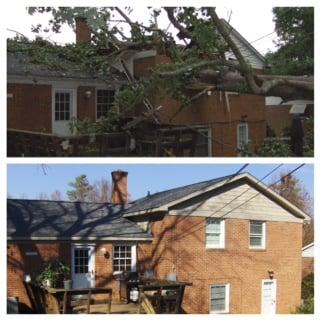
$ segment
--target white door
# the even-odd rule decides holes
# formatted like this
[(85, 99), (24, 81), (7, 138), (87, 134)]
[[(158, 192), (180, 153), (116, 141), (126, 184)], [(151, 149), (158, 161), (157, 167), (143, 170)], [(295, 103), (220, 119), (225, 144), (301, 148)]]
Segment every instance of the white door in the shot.
[(95, 247), (92, 245), (73, 245), (72, 248), (72, 282), (73, 288), (89, 288), (95, 286)]
[(277, 305), (276, 296), (276, 289), (277, 285), (276, 284), (276, 280), (262, 280), (262, 292), (261, 313), (264, 314), (275, 314), (276, 312), (276, 303)]
[(67, 136), (71, 135), (70, 126), (70, 121), (72, 117), (76, 117), (76, 95), (74, 90), (70, 89), (53, 89), (52, 116), (52, 133), (59, 136)]

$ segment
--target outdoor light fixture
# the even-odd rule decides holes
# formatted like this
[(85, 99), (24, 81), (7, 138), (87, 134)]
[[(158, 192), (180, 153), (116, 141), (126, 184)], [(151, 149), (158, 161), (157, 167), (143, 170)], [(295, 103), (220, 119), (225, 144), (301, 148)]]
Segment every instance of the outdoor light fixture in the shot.
[(91, 99), (90, 98), (92, 94), (93, 93), (89, 90), (85, 92), (85, 96), (87, 99)]
[(100, 251), (102, 254), (102, 256), (103, 254), (105, 258), (109, 258), (109, 254), (106, 248), (104, 247), (100, 249)]
[(274, 272), (275, 271), (271, 270), (269, 272), (268, 270), (269, 278), (272, 280), (274, 277)]

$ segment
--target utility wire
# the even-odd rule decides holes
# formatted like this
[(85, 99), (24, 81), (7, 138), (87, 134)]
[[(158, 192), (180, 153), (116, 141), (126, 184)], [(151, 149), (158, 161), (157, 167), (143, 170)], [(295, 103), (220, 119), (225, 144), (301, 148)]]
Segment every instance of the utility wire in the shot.
[[(265, 190), (267, 190), (281, 181), (282, 179), (291, 175), (305, 165), (306, 164), (302, 164), (297, 167), (285, 175), (283, 176), (275, 182), (269, 185)], [(259, 192), (244, 202), (240, 204), (236, 207), (231, 209), (219, 218), (220, 219), (224, 217), (236, 209), (237, 209), (250, 201), (259, 195), (261, 194)], [(212, 215), (219, 211), (231, 203), (252, 188), (248, 188), (247, 190), (233, 199), (228, 203), (221, 208), (220, 208), (206, 218), (212, 217)], [(256, 182), (254, 185), (256, 185), (269, 176), (283, 165), (282, 163), (272, 170), (265, 176)], [(201, 226), (197, 229), (192, 231), (191, 233), (193, 233), (205, 227), (203, 224), (203, 221), (200, 222), (194, 225), (187, 230), (184, 231), (184, 233), (188, 232), (191, 229), (198, 225), (200, 225)], [(182, 238), (186, 236), (182, 233), (173, 240), (177, 240)], [(188, 235), (190, 234), (189, 232)]]

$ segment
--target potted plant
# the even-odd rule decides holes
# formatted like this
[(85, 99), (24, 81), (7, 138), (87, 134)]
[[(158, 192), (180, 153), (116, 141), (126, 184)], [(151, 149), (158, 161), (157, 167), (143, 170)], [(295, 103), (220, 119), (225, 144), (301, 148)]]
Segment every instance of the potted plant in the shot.
[(54, 287), (62, 287), (62, 282), (67, 281), (67, 287), (71, 286), (69, 278), (70, 272), (70, 268), (62, 261), (58, 259), (57, 259), (49, 261), (45, 264), (42, 272), (38, 275), (37, 280), (39, 283), (45, 286)]

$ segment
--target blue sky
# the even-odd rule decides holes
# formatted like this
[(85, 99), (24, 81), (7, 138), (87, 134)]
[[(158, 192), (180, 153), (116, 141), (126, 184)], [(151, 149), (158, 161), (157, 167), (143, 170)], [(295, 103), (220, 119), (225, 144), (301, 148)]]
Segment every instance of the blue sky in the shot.
[[(41, 165), (37, 164), (8, 164), (8, 177), (7, 192), (11, 197), (18, 198), (36, 199), (41, 192), (46, 193), (49, 197), (57, 188), (65, 197), (69, 182), (74, 181), (75, 177), (81, 174), (86, 174), (90, 183), (105, 177), (108, 181), (111, 181), (111, 172), (118, 169), (128, 171), (128, 188), (132, 200), (145, 196), (149, 191), (152, 193), (184, 185), (202, 181), (234, 173), (241, 168), (244, 164), (49, 164), (45, 166), (45, 173)], [(303, 183), (309, 194), (313, 197), (314, 182), (313, 165), (307, 164), (298, 170), (295, 174)], [(263, 177), (279, 164), (250, 164), (244, 171), (249, 172), (259, 179)], [(263, 181), (266, 183), (274, 182), (281, 172), (287, 172), (292, 170), (298, 166), (298, 164), (285, 164)]]

